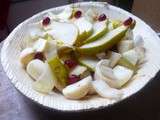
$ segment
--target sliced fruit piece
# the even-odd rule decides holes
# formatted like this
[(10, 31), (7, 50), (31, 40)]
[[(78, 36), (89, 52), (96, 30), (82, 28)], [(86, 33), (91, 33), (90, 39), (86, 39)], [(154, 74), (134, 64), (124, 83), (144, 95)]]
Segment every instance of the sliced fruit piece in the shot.
[(25, 67), (30, 61), (34, 59), (35, 52), (33, 48), (25, 48), (20, 54), (20, 60), (21, 64)]
[(47, 45), (44, 55), (45, 53), (45, 56), (47, 60), (54, 57), (55, 56), (57, 56), (57, 44), (55, 40), (50, 40), (52, 41), (47, 41)]
[(68, 74), (68, 72), (64, 65), (58, 57), (53, 57), (53, 58), (48, 60), (48, 63), (52, 71), (52, 73), (56, 78), (55, 83), (55, 87), (59, 90), (61, 91), (67, 84)]
[(38, 80), (41, 75), (45, 72), (45, 69), (44, 62), (40, 61), (42, 60), (35, 59), (35, 60), (30, 61), (27, 66), (26, 70), (29, 75), (35, 80)]
[(91, 22), (93, 23), (97, 18), (98, 14), (97, 10), (94, 8), (89, 8), (85, 13), (85, 17)]
[(37, 80), (38, 81), (33, 82), (32, 87), (33, 85), (33, 89), (35, 89), (35, 90), (43, 93), (47, 93), (51, 92), (54, 87), (54, 82), (55, 78), (51, 72), (50, 68), (48, 64), (49, 63), (43, 63), (44, 65), (43, 64), (44, 68), (43, 67), (44, 70), (42, 74), (41, 74)]
[(118, 47), (118, 51), (119, 53), (123, 53), (131, 49), (133, 49), (134, 45), (134, 42), (131, 40), (123, 40), (119, 42), (117, 46)]
[(93, 24), (93, 33), (88, 39), (83, 42), (83, 44), (89, 43), (97, 40), (101, 37), (108, 32), (107, 24), (106, 21), (102, 21), (104, 22), (97, 22)]
[(122, 56), (132, 64), (135, 66), (137, 64), (138, 60), (138, 54), (135, 49), (132, 49), (128, 51), (123, 53)]
[[(47, 32), (47, 33), (51, 35), (53, 35), (51, 36), (57, 40), (61, 40), (64, 44), (70, 45), (72, 45), (76, 42), (78, 35), (78, 30), (76, 26), (74, 24), (70, 23), (60, 22), (54, 22), (56, 21), (52, 22), (51, 26), (52, 28), (53, 29)], [(62, 29), (63, 27), (63, 31)]]
[(119, 87), (116, 82), (116, 77), (114, 75), (112, 68), (109, 68), (109, 60), (102, 60), (97, 64), (96, 69), (94, 76), (95, 81), (96, 80), (100, 80), (98, 79), (103, 80), (106, 82), (107, 82), (107, 83), (110, 87), (117, 88)]
[(86, 66), (89, 70), (94, 71), (95, 71), (95, 68), (96, 66), (99, 61), (98, 59), (90, 57), (81, 57), (77, 60), (83, 65)]
[[(56, 14), (55, 14), (52, 12), (48, 12), (45, 17), (49, 17), (51, 19), (51, 23), (54, 19), (54, 21), (58, 21), (59, 19)], [(43, 28), (46, 30), (48, 29)]]
[(109, 21), (108, 26), (108, 30), (111, 31), (114, 29), (112, 22), (113, 21)]
[(62, 20), (67, 20), (71, 18), (73, 10), (71, 7), (65, 7), (65, 8), (62, 12), (57, 15), (58, 18)]
[(137, 35), (134, 40), (134, 46), (137, 47), (143, 47), (144, 43), (144, 41), (141, 35)]
[(77, 65), (70, 73), (70, 75), (73, 75), (80, 76), (80, 79), (82, 79), (88, 76), (90, 73), (86, 67), (79, 65)]
[(93, 26), (91, 22), (90, 22), (84, 17), (82, 17), (74, 21), (74, 24), (78, 27), (79, 33), (78, 40), (77, 38), (76, 45), (78, 45), (78, 46), (82, 44), (82, 42), (86, 39), (91, 35), (93, 30)]
[(117, 78), (116, 81), (118, 84), (119, 88), (123, 86), (124, 84), (130, 80), (134, 72), (134, 71), (131, 70), (125, 67), (121, 66), (117, 65), (119, 66), (116, 66), (113, 70), (113, 72), (116, 78)]
[(122, 91), (112, 88), (104, 81), (102, 80), (96, 80), (92, 82), (94, 88), (98, 94), (102, 97), (112, 99), (119, 100), (122, 96), (123, 95)]
[[(90, 87), (88, 93), (88, 95), (92, 95), (96, 94), (96, 92), (95, 88), (94, 88), (92, 83), (91, 82)], [(92, 81), (93, 83), (93, 80)]]
[(104, 52), (96, 54), (96, 57), (101, 60), (102, 59), (106, 59), (107, 57), (106, 53)]
[(68, 86), (63, 89), (63, 91), (62, 91), (65, 97), (71, 99), (81, 99), (82, 98), (88, 93), (92, 79), (92, 77), (90, 76), (87, 77), (81, 80), (80, 81)]
[(124, 40), (133, 40), (133, 30), (132, 29), (128, 29), (128, 30), (125, 35), (123, 39)]
[(34, 44), (33, 49), (38, 52), (44, 52), (47, 46), (47, 41), (45, 39), (39, 38)]
[(121, 57), (121, 54), (111, 51), (109, 51), (108, 50), (107, 55), (110, 61), (109, 66), (112, 68), (117, 64)]
[(144, 62), (145, 54), (145, 48), (141, 46), (137, 47), (135, 49), (136, 53), (137, 51), (138, 57), (138, 64), (142, 64)]
[(46, 33), (43, 38), (44, 39), (48, 41), (54, 40), (53, 39), (53, 37), (47, 33)]
[(133, 64), (123, 57), (120, 57), (122, 58), (118, 61), (118, 65), (120, 65), (128, 68), (135, 71), (137, 70), (137, 67), (133, 65)]
[(40, 38), (38, 37), (43, 37), (45, 34), (41, 28), (41, 27), (40, 23), (36, 23), (32, 24), (29, 24), (28, 27), (28, 32), (31, 39), (35, 39), (33, 40)]
[(113, 29), (114, 29), (118, 27), (122, 24), (120, 20), (112, 20), (111, 23), (112, 21)]
[(99, 53), (105, 51), (105, 50), (110, 48), (119, 42), (125, 34), (128, 28), (128, 26), (125, 26), (123, 25), (111, 31), (103, 36), (103, 37), (96, 41), (83, 45), (82, 46), (77, 48), (77, 50), (80, 54), (91, 55)]
[(57, 48), (59, 49), (57, 50), (59, 57), (62, 57), (67, 54), (73, 51), (73, 47), (71, 46), (65, 45), (63, 45)]

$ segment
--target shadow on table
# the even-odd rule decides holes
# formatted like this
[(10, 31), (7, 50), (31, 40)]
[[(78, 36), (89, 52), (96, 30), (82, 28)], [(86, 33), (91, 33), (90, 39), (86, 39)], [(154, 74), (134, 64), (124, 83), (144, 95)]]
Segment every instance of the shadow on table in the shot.
[(160, 118), (160, 92), (159, 94), (160, 88), (160, 72), (158, 73), (154, 79), (149, 82), (147, 86), (142, 89), (141, 91), (129, 98), (113, 106), (108, 107), (105, 109), (103, 109), (95, 111), (83, 112), (67, 113), (56, 111), (45, 109), (38, 105), (25, 98), (24, 100), (35, 113), (34, 114), (36, 115), (38, 119), (36, 120), (54, 120), (52, 119), (59, 120), (63, 120), (61, 119), (68, 120), (83, 120), (87, 119), (98, 120), (108, 120), (106, 119), (112, 120), (117, 119), (122, 120), (120, 119), (127, 120), (159, 120)]

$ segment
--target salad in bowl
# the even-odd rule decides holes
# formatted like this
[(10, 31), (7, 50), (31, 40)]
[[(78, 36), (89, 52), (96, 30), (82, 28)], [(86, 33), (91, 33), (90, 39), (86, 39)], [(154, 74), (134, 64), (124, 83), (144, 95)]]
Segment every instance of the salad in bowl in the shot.
[(129, 16), (124, 20), (116, 19), (112, 19), (104, 12), (98, 12), (97, 8), (90, 7), (85, 10), (80, 7), (71, 6), (67, 6), (61, 12), (57, 13), (49, 12), (45, 14), (41, 20), (35, 22), (28, 25), (27, 30), (28, 39), (26, 41), (27, 45), (21, 52), (19, 56), (19, 60), (23, 68), (26, 72), (33, 80), (32, 84), (32, 88), (36, 91), (41, 93), (48, 94), (59, 91), (65, 98), (70, 99), (77, 100), (85, 98), (87, 96), (98, 95), (106, 99), (110, 99), (119, 100), (123, 97), (123, 93), (122, 88), (128, 84), (128, 83), (133, 77), (137, 72), (141, 64), (143, 64), (144, 59), (145, 55), (145, 49), (143, 45), (143, 38), (140, 34), (134, 37), (133, 30), (136, 24), (136, 20)]
[(5, 72), (17, 89), (28, 98), (37, 103), (48, 108), (63, 111), (78, 111), (95, 110), (109, 106), (121, 101), (133, 95), (139, 91), (150, 81), (154, 78), (160, 68), (160, 57), (159, 53), (160, 49), (159, 37), (157, 35), (147, 24), (137, 17), (126, 11), (103, 2), (82, 2), (49, 9), (41, 12), (29, 18), (16, 27), (6, 39), (4, 42), (1, 52), (1, 62)]

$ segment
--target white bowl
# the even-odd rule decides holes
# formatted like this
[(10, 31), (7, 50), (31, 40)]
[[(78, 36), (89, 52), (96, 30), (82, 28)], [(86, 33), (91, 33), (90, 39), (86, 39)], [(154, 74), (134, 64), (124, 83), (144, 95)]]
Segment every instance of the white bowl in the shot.
[[(1, 54), (1, 61), (4, 69), (7, 75), (18, 90), (24, 94), (26, 96), (32, 100), (46, 107), (53, 109), (64, 111), (79, 111), (97, 109), (101, 107), (106, 107), (109, 105), (116, 103), (116, 101), (102, 98), (97, 95), (91, 97), (83, 100), (72, 100), (66, 99), (63, 95), (53, 92), (54, 93), (48, 95), (37, 92), (36, 91), (32, 89), (31, 84), (33, 81), (27, 74), (23, 68), (19, 65), (19, 57), (20, 53), (25, 46), (25, 34), (27, 29), (26, 28), (27, 24), (35, 22), (42, 19), (42, 18), (46, 13), (50, 11), (57, 12), (61, 11), (66, 6), (61, 6), (63, 7), (52, 8), (39, 13), (30, 18), (26, 20), (15, 28), (12, 33), (8, 36), (4, 43)], [(156, 34), (147, 24), (137, 17), (121, 9), (107, 4), (108, 3), (100, 2), (84, 2), (82, 3), (77, 3), (73, 5), (78, 6), (79, 6), (83, 8), (84, 9), (91, 7), (95, 7), (100, 11), (104, 12), (108, 16), (112, 18), (117, 18), (123, 20), (129, 17), (129, 16), (136, 20), (137, 23), (134, 30), (134, 35), (135, 35), (139, 34), (143, 36), (144, 40), (144, 45), (146, 49), (146, 61), (138, 71), (137, 75), (134, 78), (134, 79), (129, 82), (126, 87), (123, 88), (124, 94), (122, 100), (134, 94), (138, 91), (142, 89), (156, 74), (159, 71), (160, 67), (160, 53), (159, 55), (160, 47), (160, 40), (158, 36)]]

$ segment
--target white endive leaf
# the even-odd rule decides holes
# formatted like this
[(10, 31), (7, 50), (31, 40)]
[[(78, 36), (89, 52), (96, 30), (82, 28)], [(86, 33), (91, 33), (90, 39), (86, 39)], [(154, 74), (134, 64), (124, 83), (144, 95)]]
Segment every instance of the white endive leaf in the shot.
[(42, 63), (44, 64), (44, 69), (43, 67), (44, 70), (42, 74), (41, 74), (37, 80), (38, 81), (33, 82), (32, 87), (33, 85), (33, 89), (35, 89), (35, 90), (43, 93), (47, 93), (51, 92), (54, 87), (54, 77), (47, 62), (46, 63)]
[(94, 88), (99, 95), (105, 98), (118, 100), (122, 97), (123, 93), (121, 91), (114, 88), (111, 88), (105, 81), (101, 80), (96, 80), (92, 82)]

